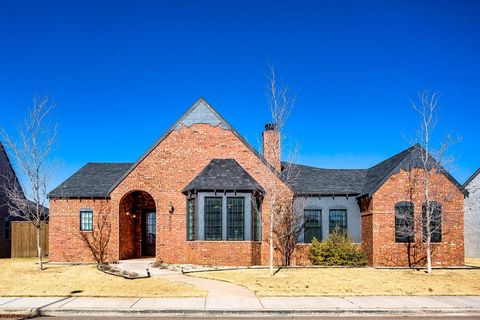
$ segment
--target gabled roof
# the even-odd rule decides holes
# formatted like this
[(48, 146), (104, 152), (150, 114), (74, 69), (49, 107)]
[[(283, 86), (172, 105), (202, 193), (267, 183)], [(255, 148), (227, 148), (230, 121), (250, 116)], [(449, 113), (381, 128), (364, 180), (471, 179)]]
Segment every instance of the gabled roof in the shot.
[[(388, 159), (369, 169), (368, 172), (367, 177), (363, 191), (359, 196), (370, 196), (380, 188), (393, 174), (398, 173), (401, 169), (408, 170), (412, 168), (422, 168), (423, 164), (422, 159), (426, 152), (418, 143), (412, 146)], [(468, 195), (468, 191), (444, 168), (440, 166), (437, 170), (444, 175), (466, 196)], [(430, 155), (427, 163), (427, 167), (431, 168), (436, 165), (436, 160)]]
[(9, 183), (9, 179), (15, 179), (15, 182), (20, 188), (23, 195), (24, 193), (19, 182), (10, 160), (6, 151), (2, 143), (0, 141), (0, 208), (6, 204), (7, 202), (6, 196), (4, 191), (3, 186)]
[[(421, 156), (425, 151), (420, 145), (416, 144), (391, 157), (380, 163), (368, 169), (326, 169), (300, 165), (290, 165), (294, 172), (289, 174), (294, 178), (289, 182), (297, 195), (349, 195), (361, 197), (362, 196), (372, 196), (393, 174), (398, 173), (401, 168), (407, 170), (411, 168), (418, 168), (422, 166)], [(467, 196), (468, 193), (464, 187), (443, 168), (438, 169)], [(430, 156), (430, 163), (433, 165), (436, 161)]]
[(255, 181), (245, 169), (240, 166), (236, 160), (232, 159), (214, 159), (181, 191), (185, 193), (189, 191), (252, 191), (257, 191), (264, 192), (264, 190), (257, 181)]
[(65, 181), (48, 194), (48, 198), (104, 198), (109, 197), (109, 191), (112, 185), (131, 167), (132, 163), (88, 163), (81, 168)]
[(471, 177), (467, 179), (467, 180), (463, 185), (464, 188), (467, 188), (470, 183), (480, 174), (480, 167)]
[(189, 126), (193, 124), (210, 124), (215, 126), (220, 125), (225, 129), (232, 131), (234, 135), (262, 161), (273, 173), (281, 178), (281, 174), (254, 148), (229, 124), (204, 98), (200, 97), (164, 134), (133, 164), (112, 184), (109, 190), (109, 194), (146, 158), (173, 130), (179, 130), (182, 125)]
[[(367, 172), (367, 169), (327, 169), (283, 162), (282, 166), (287, 169), (282, 172), (286, 181), (290, 179), (290, 184), (297, 195), (350, 195), (355, 196), (362, 192)], [(285, 177), (288, 174), (290, 178)]]

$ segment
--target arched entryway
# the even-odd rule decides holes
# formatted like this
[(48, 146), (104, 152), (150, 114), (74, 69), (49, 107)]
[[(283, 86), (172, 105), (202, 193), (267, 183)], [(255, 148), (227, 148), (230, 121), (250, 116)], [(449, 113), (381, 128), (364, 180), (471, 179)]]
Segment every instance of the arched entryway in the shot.
[(119, 215), (119, 225), (120, 237), (119, 246), (120, 259), (129, 259), (147, 256), (155, 256), (156, 238), (156, 206), (153, 198), (148, 192), (138, 190), (130, 192), (124, 196), (120, 202)]

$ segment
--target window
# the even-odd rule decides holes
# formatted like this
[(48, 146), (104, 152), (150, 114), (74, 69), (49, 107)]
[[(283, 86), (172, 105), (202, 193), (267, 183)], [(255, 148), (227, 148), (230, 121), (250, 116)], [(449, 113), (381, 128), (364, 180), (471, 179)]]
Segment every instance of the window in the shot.
[(422, 222), (423, 240), (425, 241), (427, 237), (427, 212), (429, 212), (430, 220), (430, 232), (431, 242), (441, 242), (442, 236), (441, 226), (442, 214), (441, 204), (431, 201), (427, 209), (427, 204), (422, 205)]
[(406, 201), (396, 203), (395, 208), (395, 242), (400, 243), (407, 243), (414, 242), (414, 207), (413, 203)]
[(222, 240), (222, 197), (205, 197), (204, 213), (205, 215), (205, 240)]
[(83, 231), (92, 231), (93, 229), (93, 211), (89, 210), (84, 210), (80, 211), (80, 230)]
[(335, 231), (338, 228), (341, 233), (347, 234), (347, 210), (345, 209), (331, 209), (329, 213), (329, 232), (331, 233)]
[(244, 240), (244, 228), (245, 220), (244, 197), (227, 197), (227, 240)]
[(321, 218), (322, 214), (322, 210), (313, 210), (309, 209), (304, 211), (304, 243), (311, 243), (314, 237), (318, 240), (322, 241)]
[(255, 197), (254, 208), (254, 215), (253, 224), (254, 222), (253, 231), (254, 241), (261, 241), (261, 237), (262, 237), (261, 233), (262, 231), (261, 226), (262, 204), (261, 199), (257, 197), (256, 199)]
[(187, 202), (186, 223), (187, 231), (187, 241), (191, 241), (195, 240), (195, 234), (194, 230), (195, 226), (194, 222), (195, 206), (195, 199), (188, 199)]
[(6, 217), (4, 221), (4, 236), (5, 240), (10, 240), (11, 234), (11, 227), (10, 221), (8, 217)]

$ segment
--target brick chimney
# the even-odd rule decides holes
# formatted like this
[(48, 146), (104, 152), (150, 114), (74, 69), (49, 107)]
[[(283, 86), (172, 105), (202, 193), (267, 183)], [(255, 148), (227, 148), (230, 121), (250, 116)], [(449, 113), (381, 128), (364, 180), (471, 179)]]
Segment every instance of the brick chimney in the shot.
[(280, 154), (281, 150), (280, 141), (280, 133), (277, 129), (276, 125), (270, 123), (265, 125), (265, 129), (262, 134), (263, 145), (262, 147), (263, 155), (268, 162), (275, 168), (280, 172), (281, 170), (281, 163)]

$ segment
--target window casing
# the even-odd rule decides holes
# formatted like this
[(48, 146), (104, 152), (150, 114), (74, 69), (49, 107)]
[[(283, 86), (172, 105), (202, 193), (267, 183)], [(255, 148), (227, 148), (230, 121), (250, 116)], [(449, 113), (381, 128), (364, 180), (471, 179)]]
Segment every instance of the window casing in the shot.
[(427, 210), (431, 211), (430, 222), (430, 242), (442, 242), (442, 222), (441, 224), (442, 216), (442, 208), (440, 203), (432, 201), (428, 209), (426, 203), (422, 207), (422, 225), (423, 241), (426, 241), (427, 235)]
[(345, 209), (331, 209), (329, 212), (329, 232), (331, 233), (335, 231), (338, 227), (339, 232), (340, 232), (346, 235), (348, 231), (347, 228), (347, 210)]
[(254, 215), (253, 220), (253, 240), (256, 241), (261, 241), (262, 237), (262, 224), (261, 226), (262, 220), (262, 202), (260, 198), (255, 196), (253, 212)]
[(7, 216), (4, 221), (4, 236), (5, 240), (10, 240), (11, 236), (11, 223), (9, 218)]
[(186, 236), (188, 241), (192, 241), (195, 240), (195, 199), (187, 199), (186, 212), (186, 225), (187, 229), (186, 232)]
[(245, 199), (242, 197), (227, 197), (227, 240), (244, 240), (245, 236), (245, 231), (244, 233), (245, 225)]
[(314, 237), (319, 241), (322, 241), (322, 209), (305, 209), (304, 212), (304, 243), (311, 243)]
[(92, 231), (93, 229), (93, 211), (91, 210), (81, 210), (80, 213), (80, 230), (83, 231)]
[(395, 205), (395, 242), (400, 243), (409, 243), (414, 242), (414, 207), (413, 203), (406, 201), (400, 202)]
[(205, 230), (204, 228), (205, 236), (205, 240), (222, 240), (222, 213), (223, 209), (222, 204), (222, 197), (205, 197), (204, 210)]

